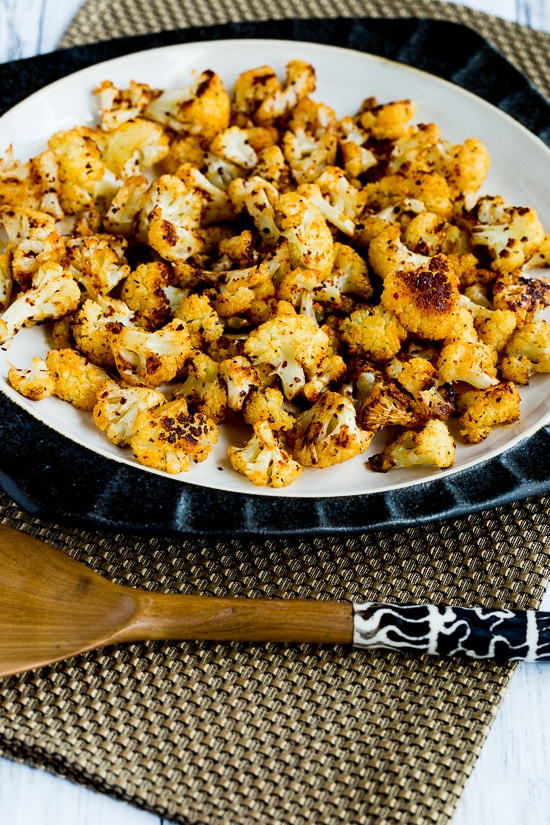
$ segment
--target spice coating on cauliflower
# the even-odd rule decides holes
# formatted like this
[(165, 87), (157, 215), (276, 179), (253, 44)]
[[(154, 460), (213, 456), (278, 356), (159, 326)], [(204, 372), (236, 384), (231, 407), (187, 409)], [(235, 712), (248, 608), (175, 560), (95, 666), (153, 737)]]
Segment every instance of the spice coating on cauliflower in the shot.
[(232, 467), (238, 472), (245, 476), (256, 486), (270, 486), (276, 488), (285, 487), (295, 481), (302, 472), (303, 468), (298, 462), (293, 459), (276, 438), (268, 422), (260, 420), (253, 425), (254, 434), (242, 447), (230, 446), (228, 450), (228, 454)]
[(172, 474), (187, 472), (190, 467), (190, 462), (198, 463), (206, 460), (218, 438), (218, 429), (215, 423), (200, 413), (189, 414), (185, 398), (180, 398), (149, 410), (140, 411), (136, 418), (129, 445), (138, 461), (142, 464)]
[(363, 430), (358, 426), (355, 409), (350, 400), (336, 392), (326, 391), (309, 410), (298, 416), (296, 441), (293, 453), (302, 465), (320, 468), (327, 467), (346, 461), (365, 451), (372, 441), (373, 432)]

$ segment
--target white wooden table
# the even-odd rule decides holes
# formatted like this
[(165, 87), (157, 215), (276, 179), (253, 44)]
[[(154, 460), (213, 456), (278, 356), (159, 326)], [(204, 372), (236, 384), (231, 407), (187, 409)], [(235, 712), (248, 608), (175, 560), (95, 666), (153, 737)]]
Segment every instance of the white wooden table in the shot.
[[(453, 825), (550, 825), (550, 665), (521, 665), (513, 679), (453, 819)], [(162, 819), (42, 772), (0, 758), (0, 825), (160, 825)], [(81, 0), (0, 0), (0, 62), (52, 51), (81, 4)], [(464, 5), (545, 31), (550, 31), (550, 0), (468, 0)], [(544, 609), (550, 610), (550, 593), (543, 604)]]

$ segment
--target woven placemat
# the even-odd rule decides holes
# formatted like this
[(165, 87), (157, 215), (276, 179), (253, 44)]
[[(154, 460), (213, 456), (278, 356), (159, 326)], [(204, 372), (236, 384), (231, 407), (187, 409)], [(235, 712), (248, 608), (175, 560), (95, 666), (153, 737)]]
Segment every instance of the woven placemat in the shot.
[[(514, 665), (399, 657), (395, 654), (306, 646), (158, 643), (128, 645), (84, 655), (0, 682), (0, 754), (37, 766), (154, 812), (174, 822), (219, 825), (335, 823), (447, 825), (513, 673)], [(538, 607), (550, 576), (548, 497), (543, 496), (461, 518), (406, 529), (342, 538), (207, 541), (121, 535), (57, 525), (31, 517), (0, 492), (0, 520), (62, 547), (115, 582), (175, 592), (328, 599), (375, 599), (446, 602), (527, 608)], [(550, 38), (467, 9), (439, 2), (366, 2), (313, 0), (309, 2), (172, 0), (88, 0), (64, 37), (63, 46), (171, 28), (241, 20), (319, 16), (426, 16), (466, 23), (487, 37), (547, 92), (550, 80), (545, 64), (550, 53)]]

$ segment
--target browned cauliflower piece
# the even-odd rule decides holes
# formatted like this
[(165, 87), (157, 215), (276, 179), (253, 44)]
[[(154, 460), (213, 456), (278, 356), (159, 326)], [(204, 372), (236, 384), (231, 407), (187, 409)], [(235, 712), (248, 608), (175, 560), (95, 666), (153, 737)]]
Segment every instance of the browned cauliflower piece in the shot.
[(184, 322), (175, 318), (156, 331), (151, 332), (133, 327), (128, 327), (116, 322), (109, 325), (108, 334), (119, 375), (130, 385), (157, 387), (172, 380), (180, 374), (186, 359), (191, 350), (190, 337)]
[(329, 275), (332, 270), (335, 258), (334, 242), (329, 228), (323, 215), (317, 206), (307, 199), (295, 192), (289, 192), (282, 194), (277, 203), (277, 210), (281, 216), (279, 220), (280, 233), (288, 240), (291, 266), (318, 269), (321, 273)]
[(260, 125), (272, 125), (288, 113), (302, 100), (313, 92), (316, 86), (316, 79), (314, 67), (304, 61), (297, 59), (289, 62), (286, 68), (286, 77), (282, 88), (274, 90), (271, 94), (263, 98), (259, 106), (254, 113), (254, 122)]
[(165, 396), (159, 391), (143, 387), (130, 387), (121, 385), (113, 380), (108, 380), (99, 386), (96, 396), (96, 402), (93, 408), (93, 420), (97, 427), (104, 432), (111, 442), (122, 447), (128, 446), (133, 434), (137, 417), (140, 412), (152, 409), (166, 402)]
[(135, 221), (146, 193), (149, 187), (149, 180), (144, 175), (135, 175), (126, 179), (110, 202), (109, 208), (103, 219), (103, 224), (106, 231), (113, 234), (127, 237), (132, 234)]
[(76, 214), (95, 207), (96, 201), (101, 198), (111, 199), (116, 193), (121, 183), (102, 160), (100, 144), (101, 136), (86, 127), (82, 127), (58, 132), (49, 139), (49, 147), (55, 156), (58, 165), (59, 189), (59, 200), (62, 210), (67, 214)]
[(28, 327), (49, 320), (56, 319), (74, 312), (79, 305), (81, 294), (78, 284), (58, 263), (43, 263), (33, 275), (31, 286), (26, 292), (20, 293), (5, 311), (0, 319), (0, 344), (12, 338), (23, 327)]
[(279, 378), (286, 398), (291, 399), (298, 395), (305, 385), (307, 379), (313, 374), (320, 363), (329, 352), (329, 337), (310, 317), (296, 314), (290, 307), (292, 314), (284, 315), (280, 314), (263, 323), (250, 334), (244, 346), (245, 353), (255, 366), (268, 364)]
[(221, 338), (224, 332), (224, 327), (208, 296), (204, 294), (191, 293), (181, 299), (174, 312), (174, 317), (185, 322), (189, 333), (192, 347), (198, 349), (202, 349)]
[(285, 400), (281, 391), (275, 387), (268, 387), (257, 389), (252, 387), (245, 397), (242, 407), (244, 420), (252, 426), (259, 421), (266, 421), (274, 432), (282, 431), (286, 432), (292, 430), (295, 424), (295, 416), (285, 408)]
[(411, 177), (409, 177), (402, 173), (388, 174), (379, 179), (365, 184), (364, 191), (367, 201), (367, 207), (375, 213), (401, 202), (405, 199), (411, 199), (421, 201), (427, 211), (434, 212), (445, 218), (451, 217), (453, 210), (453, 202), (449, 186), (444, 177), (435, 172), (420, 172)]
[(202, 197), (198, 190), (189, 187), (180, 179), (171, 175), (162, 175), (153, 182), (144, 197), (137, 218), (137, 235), (139, 240), (150, 245), (165, 260), (177, 262), (185, 261), (204, 247), (204, 241), (200, 233), (202, 209)]
[(550, 305), (550, 278), (546, 276), (534, 277), (524, 276), (521, 270), (498, 276), (492, 287), (493, 308), (511, 311), (515, 314), (518, 326), (531, 320), (535, 320), (540, 311)]
[(137, 324), (148, 330), (158, 329), (170, 319), (172, 311), (168, 288), (174, 284), (174, 274), (172, 268), (167, 262), (157, 262), (139, 264), (136, 269), (129, 273), (122, 282), (120, 292), (121, 299), (135, 315)]
[(61, 262), (75, 280), (79, 282), (90, 296), (107, 295), (131, 272), (126, 257), (127, 243), (126, 239), (105, 233), (79, 238), (69, 239), (66, 243), (64, 256)]
[(361, 126), (374, 140), (386, 140), (395, 141), (409, 134), (410, 128), (409, 124), (416, 112), (417, 108), (416, 103), (408, 99), (399, 100), (381, 104), (374, 98), (364, 99), (358, 119)]
[(449, 388), (443, 385), (437, 370), (429, 360), (420, 356), (413, 356), (405, 360), (395, 359), (388, 365), (387, 370), (389, 377), (396, 381), (402, 388), (412, 396), (413, 400), (412, 406), (417, 425), (430, 418), (448, 418), (456, 409), (456, 402), (455, 393)]
[(401, 239), (401, 229), (398, 224), (384, 222), (384, 227), (379, 229), (368, 245), (368, 257), (369, 263), (376, 275), (383, 279), (387, 276), (395, 273), (409, 271), (429, 266), (430, 260), (429, 256), (412, 251)]
[(54, 153), (49, 149), (37, 155), (24, 164), (14, 158), (12, 148), (9, 147), (4, 157), (0, 159), (0, 202), (6, 206), (14, 206), (20, 208), (26, 208), (48, 213), (57, 219), (63, 219), (64, 213), (59, 202), (60, 189), (59, 172), (59, 165)]
[(24, 291), (29, 288), (34, 274), (42, 264), (53, 263), (59, 263), (63, 255), (65, 246), (62, 238), (57, 231), (55, 218), (47, 213), (23, 207), (0, 206), (0, 223), (7, 236), (7, 243), (3, 251), (9, 254), (9, 261), (11, 269), (11, 276)]
[(296, 480), (302, 472), (303, 468), (299, 463), (295, 461), (278, 440), (270, 425), (267, 421), (259, 420), (253, 424), (253, 436), (241, 447), (232, 446), (228, 447), (228, 456), (233, 469), (245, 476), (256, 486), (269, 486), (275, 488), (287, 486)]
[(388, 426), (412, 426), (416, 421), (415, 413), (413, 413), (411, 396), (398, 387), (394, 382), (382, 380), (375, 377), (374, 381), (359, 408), (357, 418), (360, 427), (366, 431), (377, 432)]
[(340, 338), (351, 354), (361, 355), (377, 361), (389, 361), (399, 352), (403, 343), (407, 337), (407, 331), (395, 314), (381, 306), (364, 306), (354, 311), (340, 322), (339, 331)]
[(294, 456), (304, 466), (323, 468), (344, 462), (366, 451), (373, 439), (373, 432), (361, 429), (357, 421), (354, 405), (350, 400), (339, 393), (331, 391), (325, 391), (311, 408), (298, 415), (296, 426), (296, 439), (294, 447)]
[(500, 371), (503, 378), (521, 385), (527, 385), (532, 375), (539, 373), (550, 373), (550, 324), (543, 319), (539, 320), (526, 323), (515, 331), (506, 345), (500, 365)]
[(441, 378), (445, 383), (452, 384), (459, 382), (465, 382), (479, 389), (486, 389), (498, 383), (496, 364), (497, 360), (497, 353), (492, 348), (480, 341), (468, 341), (455, 339), (445, 345), (442, 349), (438, 359), (438, 368)]
[(200, 350), (193, 349), (187, 358), (184, 365), (185, 379), (181, 385), (177, 386), (172, 396), (174, 398), (185, 397), (190, 411), (201, 413), (216, 423), (220, 423), (226, 418), (228, 406), (228, 393), (221, 375), (220, 365)]
[(159, 95), (158, 91), (150, 88), (147, 84), (139, 83), (131, 80), (128, 89), (119, 89), (109, 80), (104, 80), (94, 91), (100, 116), (101, 127), (106, 131), (111, 131), (117, 128), (124, 122), (140, 117), (153, 99)]
[(240, 411), (250, 393), (258, 389), (262, 383), (258, 372), (247, 357), (237, 355), (231, 358), (226, 359), (220, 362), (219, 367), (219, 372), (220, 376), (225, 382), (227, 387), (228, 401), (229, 408), (234, 411)]
[(190, 470), (191, 462), (198, 463), (206, 460), (218, 438), (219, 430), (215, 423), (200, 413), (189, 414), (185, 398), (179, 398), (148, 410), (142, 411), (137, 415), (129, 445), (139, 463), (152, 468), (172, 474), (177, 474)]
[(282, 89), (282, 84), (273, 68), (265, 65), (241, 73), (234, 84), (233, 89), (232, 109), (237, 119), (241, 119), (246, 125), (254, 121), (255, 114), (264, 99), (271, 97)]
[[(68, 347), (72, 335), (76, 349), (93, 363), (99, 366), (113, 370), (116, 366), (108, 332), (108, 325), (115, 322), (127, 326), (135, 326), (135, 315), (123, 301), (98, 295), (95, 300), (87, 299), (83, 303), (71, 317), (68, 331), (61, 338), (61, 342), (65, 341)], [(62, 348), (58, 344), (55, 348)]]
[(346, 116), (337, 123), (337, 131), (340, 151), (345, 172), (353, 179), (357, 178), (365, 172), (378, 164), (378, 159), (371, 149), (365, 145), (369, 139), (369, 133), (363, 129), (356, 118), (350, 116)]
[(7, 376), (8, 383), (18, 392), (22, 395), (34, 401), (39, 401), (46, 397), (51, 396), (55, 391), (55, 379), (51, 374), (45, 362), (42, 358), (36, 356), (31, 359), (29, 367), (25, 369), (21, 369), (14, 366), (10, 367)]
[(428, 266), (406, 272), (391, 273), (386, 276), (381, 301), (383, 307), (394, 313), (400, 322), (407, 331), (424, 339), (435, 340), (444, 338), (450, 334), (455, 324), (459, 305), (459, 293), (451, 266), (447, 258), (441, 254), (430, 259)]
[(463, 393), (460, 398), (459, 407), (462, 413), (460, 417), (460, 433), (466, 443), (479, 443), (489, 436), (495, 427), (516, 422), (520, 416), (520, 394), (512, 381), (505, 381), (485, 390), (473, 391)]
[(387, 472), (393, 469), (408, 468), (424, 465), (434, 466), (443, 469), (451, 467), (454, 463), (456, 448), (454, 441), (445, 422), (438, 419), (432, 419), (420, 430), (405, 430), (380, 453), (368, 458), (370, 468), (377, 472)]
[(89, 362), (85, 357), (73, 349), (61, 349), (59, 350), (50, 350), (46, 358), (46, 366), (55, 383), (53, 394), (80, 410), (91, 412), (96, 404), (98, 390), (109, 377), (106, 371)]
[(230, 100), (229, 95), (219, 75), (209, 69), (199, 73), (193, 71), (193, 81), (188, 85), (164, 91), (149, 104), (143, 113), (145, 117), (153, 120), (171, 129), (175, 132), (201, 136), (210, 141), (219, 131), (228, 127), (230, 119)]
[(2, 252), (0, 255), (0, 313), (4, 312), (7, 308), (10, 302), (12, 296), (14, 284), (11, 269), (11, 256), (9, 252)]
[(440, 129), (433, 124), (420, 124), (398, 139), (393, 146), (389, 167), (391, 173), (405, 171), (407, 175), (413, 176), (419, 172), (436, 172), (447, 180), (453, 198), (477, 192), (487, 177), (490, 165), (490, 156), (481, 140), (477, 138), (467, 138), (463, 144), (456, 145), (442, 138)]
[(545, 233), (536, 211), (531, 207), (513, 206), (503, 201), (500, 196), (494, 197), (487, 196), (479, 199), (473, 211), (473, 218), (478, 220), (471, 233), (471, 238), (474, 245), (485, 248), (491, 257), (491, 268), (500, 273), (509, 273), (522, 266), (536, 253), (545, 240)]
[(159, 125), (143, 118), (135, 118), (124, 122), (107, 135), (102, 159), (108, 168), (118, 179), (125, 180), (133, 176), (140, 175), (164, 159), (169, 150), (169, 139), (163, 128)]

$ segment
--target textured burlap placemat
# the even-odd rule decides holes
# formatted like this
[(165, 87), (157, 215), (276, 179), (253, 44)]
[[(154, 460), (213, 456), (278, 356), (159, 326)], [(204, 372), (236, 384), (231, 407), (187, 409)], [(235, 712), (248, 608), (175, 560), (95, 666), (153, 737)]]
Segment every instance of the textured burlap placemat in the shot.
[[(448, 824), (511, 677), (515, 666), (399, 657), (395, 654), (306, 646), (161, 642), (107, 649), (0, 682), (0, 752), (5, 756), (40, 767), (155, 812), (175, 822), (220, 825), (259, 823), (367, 823)], [(0, 520), (60, 546), (116, 582), (175, 592), (328, 599), (375, 599), (448, 602), (526, 608), (538, 607), (550, 575), (548, 497), (544, 496), (460, 518), (392, 532), (382, 532), (347, 538), (206, 541), (117, 535), (54, 525), (29, 516), (1, 493)], [(345, 15), (398, 16), (419, 15), (466, 23), (485, 35), (547, 92), (550, 38), (473, 11), (439, 2), (314, 2), (162, 0), (88, 0), (65, 36), (62, 46), (177, 27), (250, 19)]]

